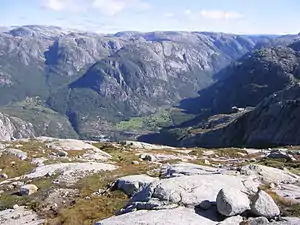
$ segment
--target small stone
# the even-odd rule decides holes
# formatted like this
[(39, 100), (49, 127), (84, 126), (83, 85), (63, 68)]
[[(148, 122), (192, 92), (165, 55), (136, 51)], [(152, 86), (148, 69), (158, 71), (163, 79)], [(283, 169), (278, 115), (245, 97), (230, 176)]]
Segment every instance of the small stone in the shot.
[(248, 219), (247, 224), (248, 225), (265, 225), (269, 224), (269, 222), (267, 218), (263, 217), (260, 217), (256, 218), (252, 218)]
[(200, 208), (204, 210), (207, 210), (211, 208), (213, 204), (209, 201), (207, 200), (203, 201), (197, 206)]
[(3, 179), (8, 179), (8, 175), (4, 173), (2, 173), (1, 175), (0, 173), (0, 178)]
[(32, 184), (27, 184), (29, 185), (25, 185), (20, 188), (20, 194), (23, 195), (31, 195), (37, 192), (38, 188), (36, 185)]
[(277, 186), (273, 183), (270, 183), (269, 187), (272, 189), (276, 187)]
[(57, 152), (57, 155), (60, 157), (67, 157), (68, 155), (69, 154), (65, 151), (60, 150), (60, 151)]
[(19, 207), (19, 205), (15, 204), (13, 207), (13, 209), (18, 209)]
[(205, 165), (210, 165), (210, 164), (209, 160), (205, 159), (204, 162)]
[(145, 161), (155, 161), (156, 157), (155, 159), (155, 156), (148, 154), (141, 154), (140, 157), (142, 159)]
[(132, 161), (132, 164), (134, 165), (138, 165), (141, 164), (137, 161)]

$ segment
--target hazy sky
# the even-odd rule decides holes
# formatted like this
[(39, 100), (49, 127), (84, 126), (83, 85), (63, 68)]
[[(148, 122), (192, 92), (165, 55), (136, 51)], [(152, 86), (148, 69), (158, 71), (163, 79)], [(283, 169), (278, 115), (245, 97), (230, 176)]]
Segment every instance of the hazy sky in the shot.
[(88, 30), (98, 32), (108, 33), (127, 30), (145, 31), (162, 30), (183, 30), (214, 31), (235, 33), (258, 34), (275, 34), (296, 33), (300, 32), (300, 0), (0, 0), (0, 26), (10, 26), (34, 24), (45, 25), (53, 25)]

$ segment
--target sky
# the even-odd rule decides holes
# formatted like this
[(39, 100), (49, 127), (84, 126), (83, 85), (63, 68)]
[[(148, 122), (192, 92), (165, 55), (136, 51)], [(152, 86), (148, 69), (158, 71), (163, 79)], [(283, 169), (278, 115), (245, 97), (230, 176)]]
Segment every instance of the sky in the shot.
[(209, 31), (242, 34), (294, 34), (300, 32), (300, 12), (300, 0), (0, 0), (0, 26), (41, 25), (51, 25), (82, 30), (104, 33), (114, 33), (120, 31), (138, 31), (145, 32), (163, 30), (200, 31)]

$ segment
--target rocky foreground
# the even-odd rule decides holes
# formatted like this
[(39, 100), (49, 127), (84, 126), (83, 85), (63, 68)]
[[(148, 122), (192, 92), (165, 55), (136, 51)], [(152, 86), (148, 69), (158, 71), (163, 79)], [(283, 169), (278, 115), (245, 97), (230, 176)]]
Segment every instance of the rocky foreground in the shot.
[(295, 147), (263, 150), (253, 149), (202, 149), (198, 148), (188, 149), (180, 149), (137, 142), (109, 143), (86, 142), (77, 140), (41, 137), (34, 139), (26, 139), (0, 143), (0, 150), (0, 223), (5, 225), (24, 224), (32, 225), (47, 224), (53, 225), (66, 224), (128, 225), (135, 224), (152, 225), (156, 224), (213, 225), (234, 225), (283, 224), (287, 225), (300, 224), (300, 184), (299, 180), (300, 170), (300, 151)]

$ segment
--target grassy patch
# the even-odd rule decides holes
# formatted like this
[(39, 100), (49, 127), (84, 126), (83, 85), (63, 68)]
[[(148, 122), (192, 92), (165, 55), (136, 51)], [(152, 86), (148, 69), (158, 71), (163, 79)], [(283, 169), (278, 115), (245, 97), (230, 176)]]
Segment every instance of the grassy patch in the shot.
[(35, 167), (35, 165), (31, 164), (32, 163), (28, 160), (27, 159), (23, 161), (21, 160), (17, 157), (12, 155), (4, 154), (0, 157), (0, 168), (2, 169), (2, 173), (3, 173), (7, 174), (9, 178), (11, 178), (21, 176), (32, 171)]
[(34, 184), (38, 187), (39, 191), (33, 194), (34, 195), (26, 196), (19, 196), (18, 193), (19, 190), (13, 190), (5, 192), (4, 193), (0, 195), (0, 210), (4, 210), (13, 207), (13, 205), (17, 204), (21, 206), (26, 206), (34, 210), (37, 210), (39, 204), (44, 198), (49, 190), (53, 185), (52, 183), (53, 179), (56, 179), (53, 177), (51, 178), (43, 178), (37, 179), (32, 182), (32, 184)]
[(273, 199), (275, 201), (283, 215), (284, 216), (299, 217), (300, 215), (300, 204), (298, 203), (294, 203), (291, 201), (283, 198), (276, 193), (269, 189), (262, 187)]
[(143, 130), (156, 131), (163, 127), (171, 126), (170, 110), (163, 110), (153, 115), (142, 117), (138, 117), (130, 118), (132, 119), (126, 121), (122, 121), (115, 125), (115, 128), (120, 131), (129, 130), (137, 130), (135, 131)]
[(241, 154), (247, 154), (247, 151), (239, 149), (233, 148), (228, 148), (224, 149), (217, 149), (216, 153), (218, 156), (219, 157), (223, 157), (236, 158), (240, 158), (241, 156)]

